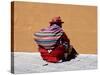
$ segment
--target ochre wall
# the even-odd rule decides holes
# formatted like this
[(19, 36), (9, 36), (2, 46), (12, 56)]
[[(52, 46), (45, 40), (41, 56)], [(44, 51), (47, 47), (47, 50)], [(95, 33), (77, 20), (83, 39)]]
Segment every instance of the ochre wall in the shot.
[(74, 46), (78, 53), (86, 53), (90, 54), (93, 53), (97, 53), (97, 7), (95, 6), (84, 6), (74, 5), (52, 4), (39, 3), (25, 2), (14, 2), (14, 51), (21, 52), (34, 52), (38, 51), (38, 49), (36, 44), (34, 40), (33, 41), (33, 36), (34, 32), (38, 31), (39, 30), (48, 26), (49, 24), (50, 19), (55, 16), (61, 16), (62, 20), (66, 23), (63, 24), (63, 28), (66, 33), (70, 39), (71, 40), (71, 44)]

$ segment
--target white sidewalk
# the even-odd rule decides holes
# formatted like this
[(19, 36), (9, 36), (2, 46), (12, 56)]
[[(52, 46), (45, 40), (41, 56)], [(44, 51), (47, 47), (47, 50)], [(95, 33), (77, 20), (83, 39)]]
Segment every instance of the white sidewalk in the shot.
[(97, 67), (97, 55), (89, 54), (82, 54), (78, 55), (75, 59), (73, 59), (70, 61), (59, 63), (48, 63), (48, 64), (47, 66), (43, 66), (46, 62), (42, 60), (42, 59), (39, 53), (31, 53), (19, 52), (15, 52), (14, 55), (14, 69), (16, 74), (34, 73), (49, 72), (53, 72), (57, 71), (55, 72), (59, 71), (57, 72), (62, 71), (66, 71), (79, 70), (83, 70), (96, 69)]

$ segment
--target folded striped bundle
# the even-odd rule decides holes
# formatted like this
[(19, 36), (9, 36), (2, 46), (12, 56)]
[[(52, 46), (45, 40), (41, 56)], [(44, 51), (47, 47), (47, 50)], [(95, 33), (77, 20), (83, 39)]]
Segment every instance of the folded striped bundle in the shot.
[(58, 39), (62, 36), (63, 32), (61, 28), (57, 25), (52, 25), (54, 26), (51, 26), (45, 29), (40, 30), (40, 31), (35, 33), (34, 36), (35, 34), (35, 40), (37, 44), (42, 46), (47, 49), (53, 49), (56, 44)]

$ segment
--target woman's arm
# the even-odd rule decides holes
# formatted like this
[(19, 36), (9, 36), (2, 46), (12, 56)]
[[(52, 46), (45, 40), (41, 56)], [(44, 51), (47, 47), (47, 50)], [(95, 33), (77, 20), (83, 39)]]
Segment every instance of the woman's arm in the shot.
[(68, 49), (70, 46), (70, 41), (65, 32), (64, 32), (62, 37), (64, 42), (65, 40), (68, 44)]

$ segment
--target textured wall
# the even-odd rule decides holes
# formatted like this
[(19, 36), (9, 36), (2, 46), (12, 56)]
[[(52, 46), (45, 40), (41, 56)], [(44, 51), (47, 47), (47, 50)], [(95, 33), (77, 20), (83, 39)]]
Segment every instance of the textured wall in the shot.
[(70, 5), (52, 4), (35, 3), (27, 2), (14, 2), (14, 32), (12, 31), (14, 34), (14, 51), (23, 52), (34, 52), (38, 51), (37, 46), (34, 40), (33, 39), (33, 33), (37, 31), (42, 28), (47, 27), (49, 23), (48, 23), (51, 18), (55, 16), (61, 16), (63, 20), (65, 23), (63, 24), (63, 28), (66, 33), (70, 39), (71, 41), (71, 43), (76, 49), (79, 53), (96, 53), (97, 47), (97, 7), (95, 6), (88, 6)]

